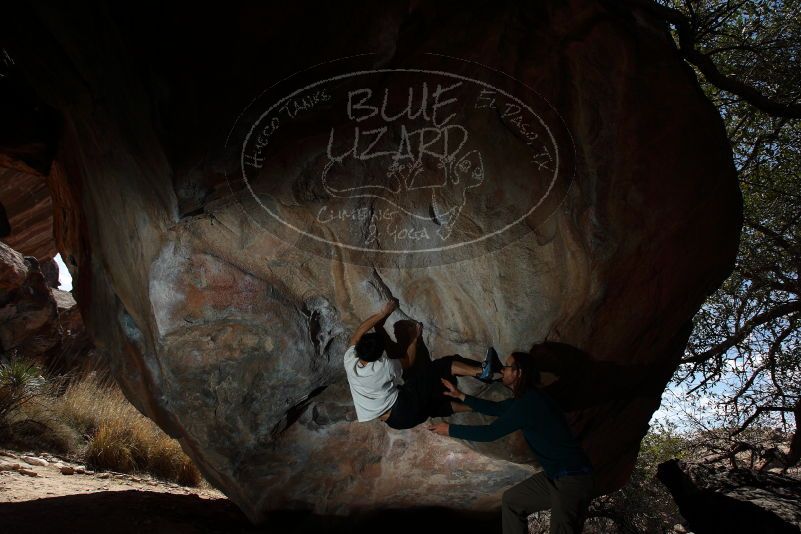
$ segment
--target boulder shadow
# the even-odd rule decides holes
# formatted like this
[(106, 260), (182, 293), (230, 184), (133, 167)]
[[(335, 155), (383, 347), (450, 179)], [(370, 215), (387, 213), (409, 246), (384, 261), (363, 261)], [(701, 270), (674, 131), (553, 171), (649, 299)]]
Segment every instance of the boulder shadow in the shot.
[(229, 499), (208, 499), (197, 496), (150, 491), (126, 490), (52, 497), (20, 502), (0, 503), (0, 531), (20, 534), (76, 532), (97, 533), (200, 534), (233, 533), (344, 534), (348, 533), (365, 534), (407, 534), (411, 532), (431, 532), (439, 529), (469, 534), (484, 534), (501, 533), (500, 512), (474, 512), (432, 507), (387, 509), (362, 512), (347, 516), (319, 515), (303, 510), (284, 510), (269, 513), (260, 525), (253, 525)]
[[(417, 324), (417, 321), (402, 319), (392, 324), (395, 341), (385, 335), (387, 355), (391, 358), (401, 358), (406, 352), (412, 341)], [(425, 344), (422, 338), (418, 341), (415, 359), (412, 369), (417, 370), (429, 364), (432, 360), (429, 350)], [(379, 325), (376, 330), (384, 327)]]
[(534, 357), (539, 370), (557, 375), (559, 379), (544, 387), (543, 391), (556, 400), (562, 409), (568, 412), (600, 406), (613, 401), (626, 400), (642, 396), (657, 396), (661, 395), (673, 372), (674, 362), (670, 361), (651, 364), (623, 365), (594, 358), (588, 353), (571, 345), (558, 342), (547, 341), (533, 346), (530, 352)]

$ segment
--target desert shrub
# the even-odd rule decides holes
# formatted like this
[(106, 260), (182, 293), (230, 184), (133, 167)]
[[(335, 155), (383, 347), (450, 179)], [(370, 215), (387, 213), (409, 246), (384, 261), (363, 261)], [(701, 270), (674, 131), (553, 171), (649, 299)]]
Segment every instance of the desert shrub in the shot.
[(94, 468), (112, 470), (125, 473), (130, 473), (136, 471), (138, 467), (132, 450), (135, 445), (127, 429), (116, 421), (108, 421), (100, 424), (90, 439), (84, 457), (88, 465)]
[(678, 432), (674, 426), (656, 423), (642, 440), (639, 455), (629, 482), (625, 487), (609, 495), (595, 499), (591, 507), (587, 530), (594, 532), (646, 533), (671, 531), (673, 525), (684, 522), (669, 492), (655, 477), (658, 464), (673, 458), (684, 458), (691, 452), (689, 439)]
[(161, 478), (174, 481), (187, 486), (199, 486), (202, 480), (202, 476), (195, 466), (182, 450), (177, 441), (160, 432), (152, 441), (152, 447), (148, 454), (148, 471)]
[(55, 453), (70, 454), (80, 449), (83, 442), (79, 433), (59, 417), (57, 409), (54, 405), (55, 399), (48, 396), (41, 396), (26, 403), (7, 415), (5, 419), (6, 423), (0, 430), (0, 443), (7, 447), (25, 450), (45, 450)]
[(0, 443), (9, 447), (30, 450), (41, 450), (69, 454), (95, 468), (128, 473), (147, 472), (159, 478), (191, 486), (201, 485), (202, 477), (196, 467), (183, 451), (177, 441), (169, 437), (152, 421), (140, 413), (125, 397), (117, 384), (106, 375), (92, 373), (82, 376), (44, 377), (38, 365), (30, 361), (14, 360), (0, 366)]
[(75, 449), (80, 440), (76, 432), (59, 418), (54, 410), (53, 383), (47, 380), (36, 362), (27, 359), (12, 357), (9, 361), (0, 364), (0, 443), (10, 447), (26, 449), (41, 448), (60, 453), (66, 453)]
[(62, 417), (74, 428), (87, 439), (93, 436), (98, 432), (101, 422), (124, 419), (131, 416), (141, 416), (123, 395), (116, 384), (111, 383), (105, 378), (91, 373), (71, 382), (64, 393), (60, 398), (59, 410)]
[(152, 421), (136, 410), (124, 396), (117, 385), (91, 373), (83, 379), (72, 383), (64, 394), (60, 408), (64, 418), (89, 439), (83, 456), (87, 464), (99, 469), (107, 469), (126, 473), (147, 472), (157, 477), (190, 486), (198, 486), (203, 478), (196, 467), (181, 449), (177, 441), (169, 437)]
[(0, 425), (7, 422), (9, 416), (25, 404), (35, 398), (46, 394), (46, 383), (41, 374), (41, 370), (35, 362), (25, 359), (13, 357), (10, 361), (0, 364)]

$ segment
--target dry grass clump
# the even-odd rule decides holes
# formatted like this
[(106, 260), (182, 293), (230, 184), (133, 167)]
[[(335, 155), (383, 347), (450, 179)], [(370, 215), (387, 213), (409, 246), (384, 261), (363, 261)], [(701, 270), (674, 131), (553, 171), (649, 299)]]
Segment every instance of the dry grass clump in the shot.
[(97, 431), (102, 421), (115, 420), (127, 417), (133, 414), (141, 416), (124, 396), (118, 386), (108, 378), (93, 372), (71, 381), (60, 398), (59, 412), (65, 421), (87, 439), (93, 436)]
[(78, 432), (59, 417), (55, 398), (43, 396), (28, 402), (7, 414), (0, 426), (0, 442), (11, 448), (29, 450), (40, 449), (49, 451), (54, 453), (71, 454), (80, 449), (84, 442)]
[(128, 473), (149, 473), (156, 477), (189, 486), (202, 485), (202, 475), (182, 450), (178, 442), (168, 436), (154, 423), (135, 409), (112, 379), (92, 373), (79, 377), (44, 379), (35, 365), (15, 363), (14, 367), (0, 368), (0, 441), (8, 446), (64, 453), (78, 457), (90, 467)]
[(154, 423), (134, 408), (115, 385), (94, 375), (89, 375), (85, 379), (72, 383), (63, 395), (62, 414), (73, 426), (89, 438), (84, 456), (86, 463), (95, 467), (123, 472), (148, 472), (160, 478), (191, 486), (199, 485), (202, 477), (195, 466), (182, 450), (178, 442), (168, 436)]
[(53, 383), (47, 381), (42, 375), (40, 367), (33, 362), (22, 359), (15, 358), (0, 364), (0, 441), (12, 447), (25, 448), (43, 447), (54, 452), (67, 453), (80, 445), (80, 436), (58, 417), (53, 394), (55, 390)]
[(180, 447), (177, 441), (162, 433), (153, 437), (151, 442), (153, 446), (148, 454), (148, 471), (161, 478), (175, 481), (182, 485), (195, 487), (200, 485), (203, 480), (199, 471)]

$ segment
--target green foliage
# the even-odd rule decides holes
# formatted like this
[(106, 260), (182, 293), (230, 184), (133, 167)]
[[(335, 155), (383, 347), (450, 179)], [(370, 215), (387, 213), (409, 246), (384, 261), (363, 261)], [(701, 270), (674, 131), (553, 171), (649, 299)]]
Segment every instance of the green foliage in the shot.
[(54, 381), (49, 381), (43, 376), (41, 367), (35, 361), (13, 357), (9, 362), (0, 364), (0, 441), (7, 446), (29, 449), (34, 448), (45, 448), (54, 452), (67, 452), (76, 446), (78, 435), (54, 414), (52, 407), (54, 387), (58, 384)]
[[(671, 9), (670, 23), (681, 52), (696, 69), (705, 92), (720, 111), (730, 142), (744, 200), (744, 223), (736, 266), (732, 274), (695, 317), (695, 327), (682, 368), (675, 378), (713, 399), (720, 426), (728, 427), (735, 436), (750, 424), (781, 424), (786, 431), (798, 426), (789, 415), (795, 410), (801, 414), (801, 284), (801, 125), (797, 115), (801, 96), (801, 1), (758, 0), (742, 1), (714, 0), (701, 2), (660, 0), (658, 4)], [(704, 66), (704, 59), (711, 60), (720, 76)], [(679, 38), (682, 31), (692, 36), (690, 51), (687, 38)]]
[(667, 423), (657, 423), (645, 437), (641, 443), (637, 464), (637, 469), (643, 479), (652, 478), (656, 473), (657, 465), (673, 458), (682, 459), (688, 457), (688, 438), (678, 432), (675, 425)]
[(6, 425), (8, 416), (23, 405), (36, 397), (46, 393), (45, 389), (46, 383), (41, 374), (41, 370), (35, 362), (28, 360), (14, 357), (8, 363), (0, 363), (0, 426)]
[(161, 478), (187, 485), (198, 486), (203, 482), (200, 472), (183, 451), (179, 443), (165, 434), (155, 423), (137, 411), (124, 396), (113, 380), (91, 373), (79, 376), (42, 376), (40, 367), (31, 361), (13, 360), (7, 364), (0, 365), (0, 445), (25, 450), (43, 450), (67, 454), (95, 468), (127, 472), (146, 472)]
[(593, 502), (588, 523), (588, 530), (600, 532), (612, 532), (616, 530), (623, 533), (666, 532), (682, 520), (669, 492), (655, 477), (658, 464), (673, 458), (684, 458), (691, 452), (689, 439), (677, 432), (676, 427), (668, 424), (656, 424), (641, 442), (640, 452), (629, 482), (624, 488), (612, 494), (598, 498)]

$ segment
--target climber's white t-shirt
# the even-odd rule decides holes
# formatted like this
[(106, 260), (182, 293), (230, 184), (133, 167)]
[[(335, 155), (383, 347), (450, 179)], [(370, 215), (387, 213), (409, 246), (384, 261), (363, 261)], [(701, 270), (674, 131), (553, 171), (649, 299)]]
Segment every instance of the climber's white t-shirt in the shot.
[(402, 367), (399, 360), (388, 358), (385, 352), (376, 362), (370, 362), (361, 367), (354, 346), (350, 346), (344, 356), (344, 364), (359, 423), (375, 419), (392, 407), (398, 397), (398, 385), (402, 384)]

